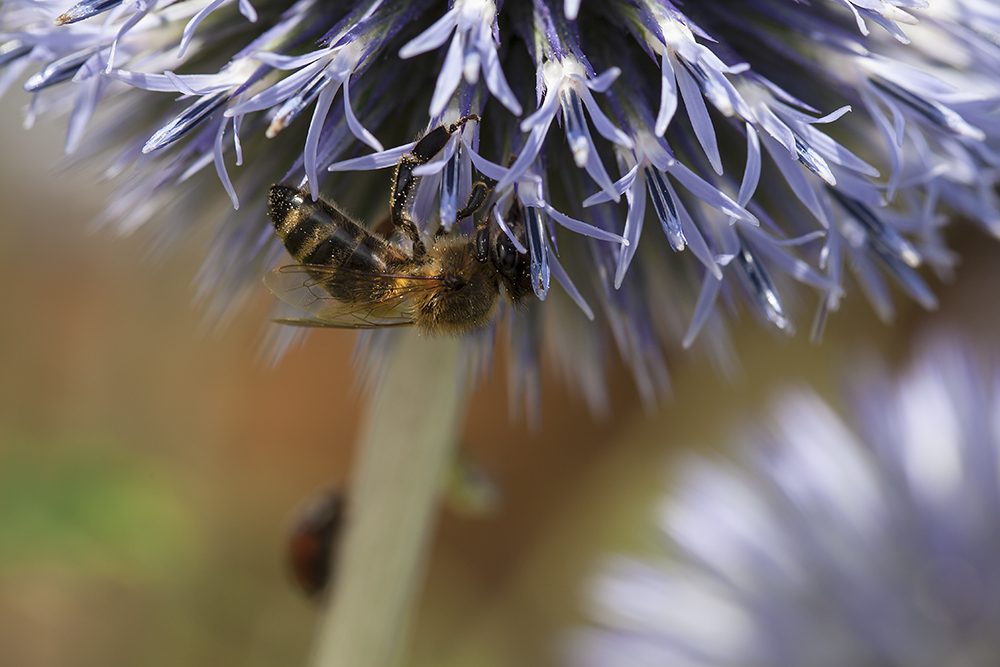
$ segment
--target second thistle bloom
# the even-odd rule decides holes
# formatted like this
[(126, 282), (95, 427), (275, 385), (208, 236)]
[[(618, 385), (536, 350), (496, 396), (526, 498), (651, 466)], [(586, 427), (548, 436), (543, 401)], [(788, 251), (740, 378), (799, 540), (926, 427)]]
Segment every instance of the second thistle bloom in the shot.
[(618, 558), (592, 583), (592, 615), (601, 627), (580, 632), (572, 646), (573, 665), (631, 667), (671, 664), (803, 666), (854, 665), (991, 665), (1000, 660), (1000, 641), (995, 631), (1000, 619), (1000, 463), (1000, 402), (998, 365), (985, 363), (955, 341), (943, 340), (926, 347), (913, 367), (896, 379), (871, 369), (854, 384), (852, 419), (845, 420), (809, 390), (791, 391), (777, 402), (771, 425), (746, 432), (738, 443), (740, 463), (698, 461), (687, 466), (678, 493), (659, 507), (658, 525), (671, 546), (671, 556), (655, 560)]

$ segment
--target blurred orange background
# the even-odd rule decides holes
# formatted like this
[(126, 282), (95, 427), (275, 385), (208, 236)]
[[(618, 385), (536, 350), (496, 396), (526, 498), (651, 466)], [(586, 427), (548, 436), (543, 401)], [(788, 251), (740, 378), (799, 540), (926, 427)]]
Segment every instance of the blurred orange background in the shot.
[[(256, 360), (256, 345), (270, 296), (261, 285), (256, 303), (220, 334), (202, 334), (191, 282), (203, 255), (203, 239), (191, 239), (163, 263), (148, 260), (144, 232), (122, 239), (85, 231), (111, 187), (95, 184), (96, 172), (61, 173), (63, 125), (49, 121), (23, 132), (20, 108), (27, 97), (12, 89), (0, 104), (0, 134), (3, 144), (0, 327), (0, 650), (5, 667), (228, 666), (305, 665), (318, 609), (291, 587), (284, 556), (291, 516), (316, 491), (347, 480), (361, 406), (351, 365), (352, 332), (322, 331), (271, 371)], [(894, 360), (905, 360), (913, 334), (932, 326), (961, 326), (989, 345), (996, 333), (997, 246), (968, 229), (954, 238), (966, 260), (955, 286), (931, 281), (945, 308), (927, 316), (896, 295), (902, 316), (893, 328), (881, 325), (855, 288), (831, 321), (823, 346), (812, 346), (804, 331), (792, 339), (779, 338), (748, 320), (734, 327), (743, 374), (734, 384), (716, 376), (702, 356), (670, 355), (674, 397), (655, 415), (644, 414), (628, 373), (613, 359), (611, 418), (595, 423), (577, 395), (545, 368), (541, 429), (535, 432), (509, 419), (502, 368), (472, 398), (462, 444), (499, 482), (504, 502), (498, 514), (480, 519), (441, 515), (415, 629), (410, 665), (521, 666), (558, 664), (562, 633), (585, 619), (581, 592), (586, 577), (610, 550), (648, 550), (658, 543), (651, 522), (653, 502), (665, 491), (669, 460), (694, 448), (719, 450), (743, 419), (760, 412), (778, 387), (805, 380), (828, 396), (836, 396), (842, 374), (861, 346), (880, 348)]]

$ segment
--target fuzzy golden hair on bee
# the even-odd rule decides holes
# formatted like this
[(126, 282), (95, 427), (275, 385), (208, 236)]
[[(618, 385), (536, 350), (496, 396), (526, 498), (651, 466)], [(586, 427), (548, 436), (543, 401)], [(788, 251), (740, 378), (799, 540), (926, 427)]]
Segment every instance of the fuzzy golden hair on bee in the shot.
[(491, 319), (494, 313), (499, 295), (499, 287), (496, 269), (475, 257), (472, 244), (463, 238), (440, 241), (430, 248), (428, 254), (429, 261), (422, 269), (429, 276), (433, 276), (441, 281), (440, 288), (422, 295), (415, 302), (415, 324), (425, 330), (449, 334), (463, 334), (478, 328)]

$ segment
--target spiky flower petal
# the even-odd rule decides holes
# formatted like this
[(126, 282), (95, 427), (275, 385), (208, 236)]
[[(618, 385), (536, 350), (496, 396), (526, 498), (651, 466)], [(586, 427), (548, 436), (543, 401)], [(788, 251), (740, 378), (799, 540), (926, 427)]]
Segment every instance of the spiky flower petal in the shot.
[[(781, 0), (674, 2), (667, 0), (504, 0), (321, 2), (317, 0), (82, 0), (7, 0), (0, 9), (0, 93), (20, 79), (32, 97), (25, 124), (50, 111), (69, 113), (66, 150), (78, 159), (117, 148), (103, 174), (123, 184), (102, 218), (124, 232), (156, 219), (165, 247), (195, 224), (204, 201), (226, 191), (234, 211), (221, 221), (200, 278), (199, 292), (218, 316), (232, 310), (257, 288), (258, 279), (283, 253), (263, 213), (265, 189), (280, 180), (332, 198), (372, 223), (383, 216), (389, 175), (329, 174), (391, 166), (418, 133), (475, 113), (483, 122), (467, 124), (428, 165), (421, 165), (412, 214), (428, 238), (439, 228), (471, 235), (474, 222), (457, 220), (475, 181), (484, 175), (498, 182), (487, 209), (502, 223), (515, 205), (524, 209), (533, 285), (539, 300), (508, 318), (522, 352), (516, 368), (531, 369), (543, 341), (581, 347), (555, 355), (568, 360), (595, 353), (602, 364), (612, 348), (635, 369), (640, 387), (665, 386), (639, 377), (638, 358), (660, 368), (665, 345), (694, 343), (700, 331), (719, 350), (726, 312), (716, 303), (740, 304), (769, 326), (791, 333), (800, 317), (788, 295), (800, 283), (815, 291), (814, 336), (847, 293), (849, 273), (885, 320), (894, 317), (887, 276), (925, 308), (937, 305), (924, 267), (946, 275), (954, 262), (940, 231), (949, 218), (961, 215), (1000, 237), (1000, 123), (995, 112), (1000, 99), (1000, 13), (986, 0), (921, 1)], [(577, 332), (566, 310), (549, 303), (569, 296), (594, 323)], [(589, 396), (598, 396), (597, 373), (571, 362), (567, 369)], [(495, 333), (470, 338), (469, 346), (491, 345)], [(221, 186), (202, 172), (213, 166)], [(549, 291), (551, 276), (565, 289)]]

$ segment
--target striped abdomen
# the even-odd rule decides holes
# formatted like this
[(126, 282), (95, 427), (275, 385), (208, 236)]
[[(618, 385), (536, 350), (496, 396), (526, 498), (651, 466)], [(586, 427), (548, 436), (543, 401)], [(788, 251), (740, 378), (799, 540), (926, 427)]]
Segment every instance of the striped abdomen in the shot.
[(373, 234), (323, 199), (313, 200), (307, 191), (274, 184), (269, 193), (269, 213), (277, 234), (292, 257), (300, 264), (329, 265), (376, 273), (392, 272), (393, 266), (405, 261), (404, 257), (384, 240)]
[(377, 300), (386, 287), (387, 279), (379, 280), (378, 275), (399, 273), (408, 260), (398, 250), (351, 219), (333, 205), (321, 199), (314, 201), (307, 191), (274, 184), (270, 189), (268, 206), (269, 214), (277, 234), (292, 257), (300, 264), (331, 266), (357, 273), (352, 281), (346, 275), (343, 281), (319, 281), (324, 289), (337, 299), (350, 302)]

